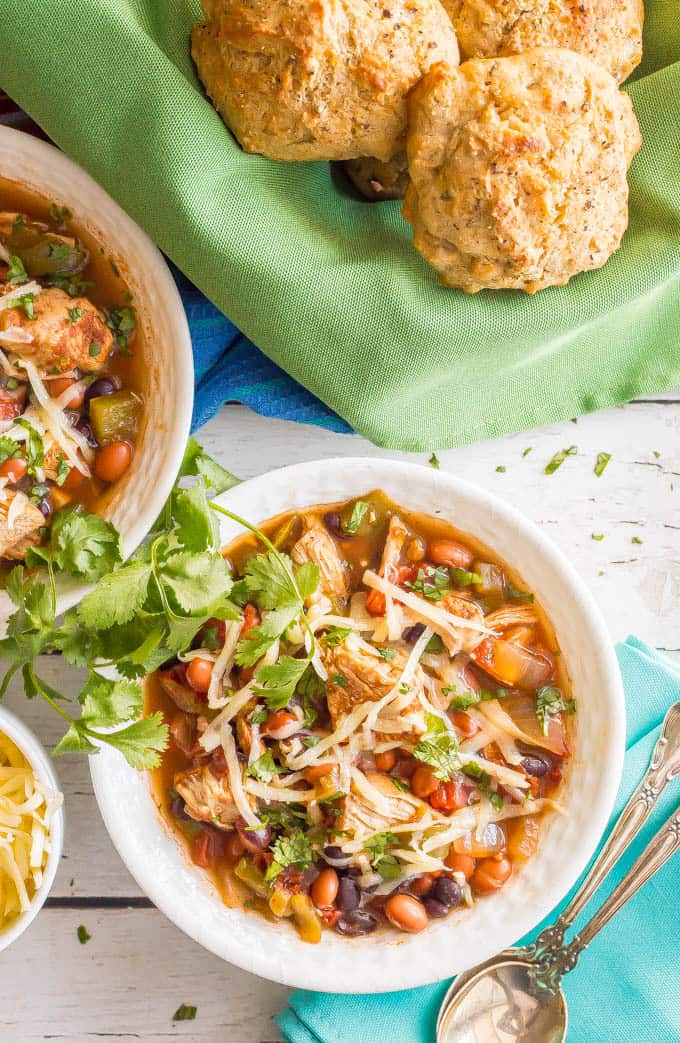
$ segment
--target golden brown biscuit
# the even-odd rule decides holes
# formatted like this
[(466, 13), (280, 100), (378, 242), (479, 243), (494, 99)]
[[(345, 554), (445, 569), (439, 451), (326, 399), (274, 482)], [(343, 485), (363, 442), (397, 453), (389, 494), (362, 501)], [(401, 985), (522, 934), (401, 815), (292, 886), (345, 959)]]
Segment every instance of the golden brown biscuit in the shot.
[(440, 66), (430, 71), (409, 97), (408, 153), (410, 180), (402, 213), (413, 226), (415, 247), (435, 267), (443, 284), (473, 292), (486, 288), (520, 288), (529, 292), (566, 282), (576, 273), (602, 266), (618, 246), (627, 224), (627, 167), (640, 144), (639, 130), (629, 97), (619, 90), (611, 76), (589, 59), (564, 49), (536, 49), (519, 56), (466, 62), (456, 71)]
[(366, 157), (346, 161), (343, 166), (346, 173), (354, 185), (365, 198), (371, 201), (396, 200), (404, 197), (408, 181), (408, 167), (406, 153), (400, 152), (388, 162), (383, 162), (373, 157)]
[(192, 54), (206, 91), (243, 148), (279, 160), (342, 160), (372, 155), (386, 162), (403, 147), (406, 119), (406, 94), (426, 70), (440, 60), (456, 66), (459, 54), (453, 27), (438, 0), (203, 0), (206, 23), (193, 27)]
[(642, 53), (642, 26), (644, 13), (642, 0), (441, 0), (455, 27), (462, 58), (482, 58), (518, 54), (537, 47), (562, 47), (587, 55), (610, 72), (621, 83), (640, 62)]

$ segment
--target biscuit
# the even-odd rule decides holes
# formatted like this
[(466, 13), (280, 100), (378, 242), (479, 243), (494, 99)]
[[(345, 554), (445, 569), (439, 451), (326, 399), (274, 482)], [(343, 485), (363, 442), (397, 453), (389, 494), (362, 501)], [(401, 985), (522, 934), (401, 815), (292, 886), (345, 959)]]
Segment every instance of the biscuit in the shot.
[(435, 62), (443, 61), (455, 67), (459, 59), (454, 29), (439, 0), (203, 0), (205, 23), (193, 27), (192, 54), (200, 78), (212, 102), (245, 151), (259, 153), (277, 160), (340, 160), (373, 156), (385, 162), (404, 147), (407, 92)]
[(563, 284), (577, 273), (602, 266), (619, 245), (628, 221), (627, 167), (642, 141), (629, 97), (618, 89), (612, 77), (588, 58), (562, 49), (537, 49), (518, 56), (467, 62), (455, 70), (440, 66), (430, 71), (410, 95), (407, 149), (410, 179), (402, 213), (413, 226), (414, 247), (436, 268), (441, 283), (472, 293), (484, 288), (517, 288), (532, 292), (548, 286)]
[(462, 59), (507, 56), (540, 47), (557, 47), (569, 49), (588, 56), (609, 71), (619, 83), (626, 79), (642, 59), (643, 0), (442, 0), (456, 31)]

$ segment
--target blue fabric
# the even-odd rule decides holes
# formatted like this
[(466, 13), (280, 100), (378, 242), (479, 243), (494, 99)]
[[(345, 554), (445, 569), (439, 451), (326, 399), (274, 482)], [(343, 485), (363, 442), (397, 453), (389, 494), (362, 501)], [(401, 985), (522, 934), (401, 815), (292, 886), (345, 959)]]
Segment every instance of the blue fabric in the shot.
[[(671, 1043), (680, 1039), (680, 981), (678, 896), (680, 892), (680, 856), (665, 865), (595, 939), (563, 984), (569, 1008), (568, 1043)], [(437, 1012), (449, 983), (395, 993), (369, 996), (336, 995), (298, 991), (291, 996), (289, 1007), (276, 1018), (287, 1043), (374, 1043), (383, 1039), (395, 1043), (433, 1043)], [(632, 636), (616, 648), (625, 685), (627, 709), (627, 747), (623, 777), (611, 826), (646, 769), (665, 712), (680, 695), (680, 670)], [(680, 780), (668, 786), (653, 815), (587, 910), (589, 916), (618, 881), (678, 804), (680, 796)], [(545, 920), (551, 923), (568, 899)]]
[(172, 271), (183, 301), (190, 328), (193, 348), (196, 386), (192, 430), (199, 428), (215, 415), (225, 402), (241, 402), (264, 416), (317, 425), (336, 432), (351, 433), (351, 427), (327, 406), (295, 381), (260, 351), (183, 275), (173, 266)]

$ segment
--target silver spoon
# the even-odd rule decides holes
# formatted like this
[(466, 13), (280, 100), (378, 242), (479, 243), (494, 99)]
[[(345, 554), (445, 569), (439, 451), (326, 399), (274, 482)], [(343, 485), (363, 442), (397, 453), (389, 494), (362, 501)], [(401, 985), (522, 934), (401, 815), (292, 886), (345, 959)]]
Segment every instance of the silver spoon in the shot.
[(456, 978), (443, 1001), (437, 1025), (437, 1043), (540, 1043), (558, 1043), (566, 1034), (567, 1012), (559, 982), (563, 974), (574, 967), (579, 954), (597, 932), (672, 854), (680, 843), (680, 816), (677, 812), (654, 839), (607, 901), (571, 945), (563, 948), (565, 932), (590, 899), (644, 824), (666, 785), (680, 773), (680, 702), (676, 702), (667, 713), (647, 771), (624, 809), (607, 841), (581, 886), (555, 924), (544, 929), (532, 945), (509, 949)]

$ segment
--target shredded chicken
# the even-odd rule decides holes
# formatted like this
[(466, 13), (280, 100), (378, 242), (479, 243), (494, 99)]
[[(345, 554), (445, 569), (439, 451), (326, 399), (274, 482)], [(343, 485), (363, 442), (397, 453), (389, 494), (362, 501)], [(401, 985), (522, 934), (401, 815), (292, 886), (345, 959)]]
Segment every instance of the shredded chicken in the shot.
[(32, 337), (32, 342), (20, 345), (19, 354), (31, 359), (41, 370), (67, 372), (77, 367), (85, 371), (95, 371), (102, 367), (113, 346), (113, 337), (105, 322), (104, 314), (86, 298), (72, 298), (62, 290), (48, 287), (35, 297), (33, 304), (34, 318), (30, 319), (22, 308), (8, 308), (0, 312), (0, 331), (9, 327), (26, 330)]
[(388, 775), (374, 772), (367, 772), (365, 778), (372, 788), (379, 790), (382, 800), (379, 808), (359, 792), (356, 781), (352, 782), (351, 792), (345, 796), (342, 805), (342, 813), (337, 822), (337, 831), (350, 833), (353, 839), (387, 830), (396, 823), (415, 821), (426, 813), (432, 814), (432, 809), (423, 801), (409, 793), (401, 792)]
[(239, 814), (228, 784), (228, 776), (217, 779), (208, 764), (177, 773), (174, 777), (174, 787), (185, 802), (186, 811), (194, 820), (209, 822), (220, 828), (227, 829), (233, 826)]
[(0, 557), (12, 560), (19, 560), (23, 559), (29, 547), (40, 545), (41, 540), (40, 530), (45, 524), (45, 518), (41, 511), (27, 499), (16, 517), (11, 516), (11, 506), (17, 495), (23, 495), (10, 490), (5, 490), (3, 494), (5, 498), (0, 504)]
[(331, 598), (345, 598), (348, 593), (348, 578), (336, 546), (331, 536), (317, 516), (309, 515), (305, 517), (305, 531), (292, 548), (291, 557), (296, 564), (303, 564), (309, 561), (313, 562), (318, 566), (320, 574), (319, 592)]
[(409, 532), (397, 514), (391, 516), (381, 559), (379, 574), (388, 579), (392, 579), (392, 571), (398, 565), (404, 545)]

